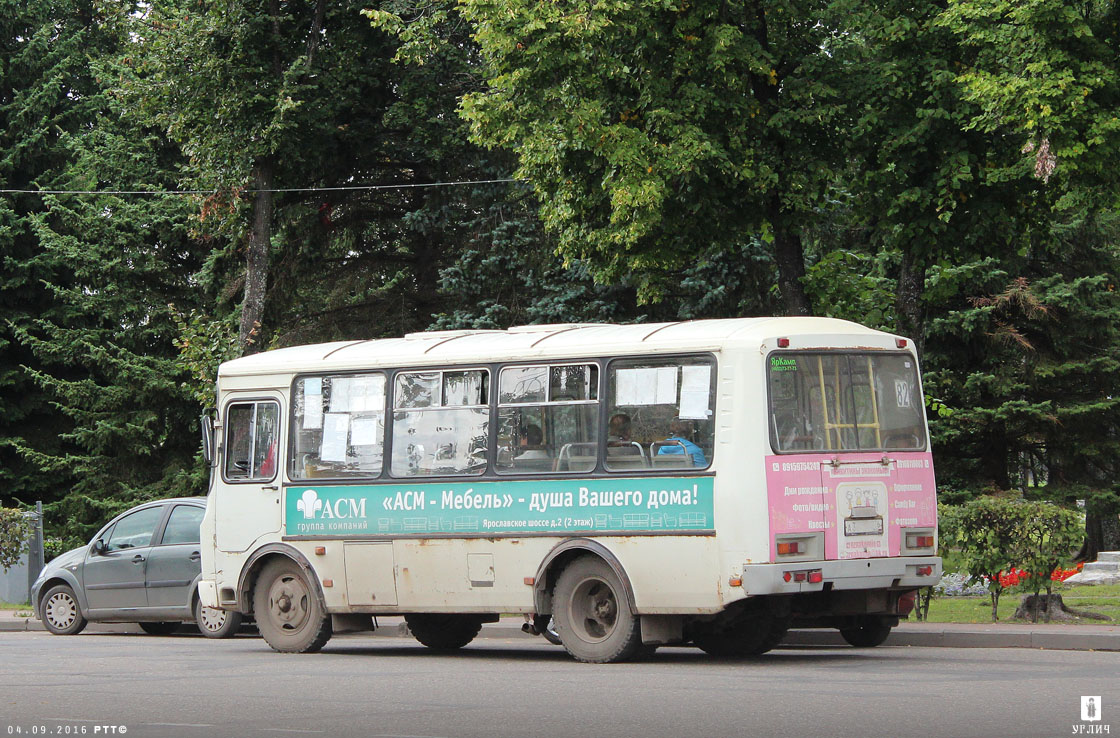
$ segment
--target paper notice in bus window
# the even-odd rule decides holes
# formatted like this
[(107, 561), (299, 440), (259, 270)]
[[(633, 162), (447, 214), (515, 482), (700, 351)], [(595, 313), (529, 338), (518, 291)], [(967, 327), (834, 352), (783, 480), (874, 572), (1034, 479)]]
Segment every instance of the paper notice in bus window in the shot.
[(349, 388), (349, 412), (365, 412), (382, 410), (384, 406), (384, 377), (380, 376), (351, 377)]
[(636, 372), (639, 370), (631, 369), (621, 369), (616, 371), (616, 391), (615, 404), (620, 406), (625, 405), (629, 406), (637, 404), (637, 387)]
[(344, 413), (327, 413), (324, 417), (324, 424), (320, 454), (320, 460), (325, 461), (342, 462), (346, 461), (347, 441), (349, 426), (349, 415)]
[(681, 396), (678, 414), (681, 419), (703, 420), (709, 416), (709, 403), (711, 376), (711, 366), (683, 366), (682, 371)]
[(664, 367), (656, 369), (656, 391), (655, 404), (674, 404), (677, 400), (677, 367)]
[(356, 446), (364, 446), (375, 445), (379, 443), (378, 426), (379, 418), (354, 418), (351, 423), (351, 445)]
[(349, 412), (350, 394), (350, 385), (351, 379), (348, 377), (336, 377), (331, 380), (331, 390), (329, 411), (332, 413), (344, 413)]
[(321, 394), (317, 395), (310, 395), (305, 392), (304, 403), (304, 410), (302, 427), (306, 430), (318, 429), (322, 427), (323, 413)]

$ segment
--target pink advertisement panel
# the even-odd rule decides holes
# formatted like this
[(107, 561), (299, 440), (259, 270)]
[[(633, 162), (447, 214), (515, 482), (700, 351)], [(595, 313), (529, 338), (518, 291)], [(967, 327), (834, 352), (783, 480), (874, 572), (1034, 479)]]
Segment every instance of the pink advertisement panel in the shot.
[(776, 557), (775, 534), (824, 532), (826, 559), (865, 558), (900, 555), (902, 528), (936, 526), (936, 487), (931, 452), (880, 452), (864, 454), (820, 454), (774, 455), (766, 457), (766, 473), (771, 535), (771, 561)]

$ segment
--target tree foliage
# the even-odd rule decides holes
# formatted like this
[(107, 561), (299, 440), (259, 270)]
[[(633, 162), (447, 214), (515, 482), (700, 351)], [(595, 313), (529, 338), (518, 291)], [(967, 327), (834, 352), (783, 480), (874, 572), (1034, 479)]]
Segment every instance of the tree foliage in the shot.
[[(964, 500), (995, 488), (1068, 504), (1085, 499), (1092, 550), (1120, 545), (1120, 459), (1117, 180), (1117, 4), (1103, 0), (1075, 6), (1060, 2), (787, 0), (534, 3), (523, 0), (96, 0), (0, 0), (0, 179), (4, 188), (98, 191), (95, 195), (4, 194), (0, 199), (0, 471), (4, 499), (44, 499), (52, 532), (74, 538), (134, 500), (205, 489), (193, 424), (211, 403), (216, 366), (228, 357), (275, 346), (450, 328), (575, 321), (652, 321), (807, 312), (846, 318), (912, 337), (922, 357), (940, 480), (948, 498)], [(110, 190), (195, 194), (121, 195)]]

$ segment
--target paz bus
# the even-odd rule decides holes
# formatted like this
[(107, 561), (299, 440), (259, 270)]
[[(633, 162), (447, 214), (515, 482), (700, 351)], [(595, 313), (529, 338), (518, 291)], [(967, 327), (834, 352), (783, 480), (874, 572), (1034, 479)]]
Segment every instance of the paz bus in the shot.
[(502, 614), (523, 614), (530, 632), (539, 633), (551, 621), (564, 648), (580, 662), (614, 662), (646, 654), (660, 645), (689, 644), (722, 658), (761, 654), (776, 646), (790, 627), (835, 627), (853, 646), (877, 646), (912, 606), (914, 590), (939, 581), (935, 484), (917, 357), (909, 340), (844, 321), (818, 318), (753, 318), (628, 325), (574, 324), (416, 333), (393, 339), (343, 341), (268, 351), (221, 364), (217, 381), (217, 417), (203, 425), (212, 472), (203, 532), (202, 604), (254, 616), (264, 640), (278, 652), (318, 651), (334, 633), (375, 627), (376, 615), (402, 615), (415, 638), (432, 649), (460, 649)]

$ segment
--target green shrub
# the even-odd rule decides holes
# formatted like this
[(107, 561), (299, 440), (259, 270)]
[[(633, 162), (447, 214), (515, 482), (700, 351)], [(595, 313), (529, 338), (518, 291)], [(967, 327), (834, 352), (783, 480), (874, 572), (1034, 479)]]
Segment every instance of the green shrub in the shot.
[(1045, 586), (1049, 592), (1050, 573), (1070, 556), (1071, 552), (1081, 541), (1082, 530), (1079, 516), (1074, 512), (1048, 502), (1032, 502), (1004, 497), (984, 496), (972, 500), (951, 510), (942, 510), (940, 527), (943, 547), (948, 548), (954, 545), (959, 549), (964, 570), (970, 577), (970, 581), (984, 584), (990, 592), (993, 622), (998, 620), (998, 601), (1006, 586), (1003, 574), (1016, 570), (1020, 572), (1017, 581), (1021, 581), (1036, 594)]
[(0, 569), (6, 572), (19, 561), (22, 555), (28, 551), (31, 537), (33, 533), (33, 524), (20, 510), (0, 507)]

